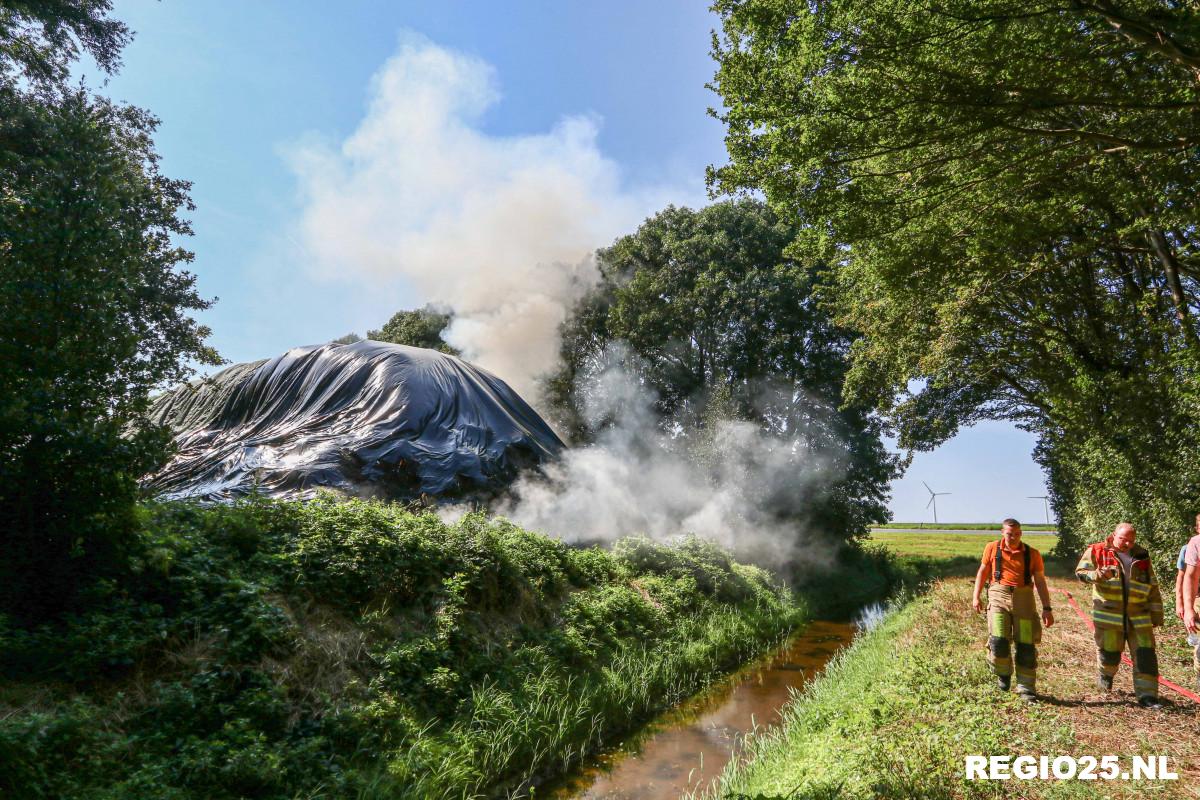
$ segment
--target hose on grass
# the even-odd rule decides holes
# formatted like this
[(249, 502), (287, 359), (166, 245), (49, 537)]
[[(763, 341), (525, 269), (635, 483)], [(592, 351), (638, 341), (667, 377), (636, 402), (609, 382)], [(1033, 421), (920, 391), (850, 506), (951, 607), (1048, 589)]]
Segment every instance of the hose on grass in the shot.
[[(1190, 699), (1196, 703), (1200, 703), (1200, 696), (1195, 693), (1159, 676), (1158, 683)], [(1087, 624), (1089, 628), (1094, 630), (1094, 624), (1090, 617), (1081, 609), (1070, 592), (1063, 589), (1054, 589), (1064, 595), (1078, 616)], [(1132, 667), (1133, 663), (1127, 654), (1123, 652), (1121, 657), (1123, 662)]]

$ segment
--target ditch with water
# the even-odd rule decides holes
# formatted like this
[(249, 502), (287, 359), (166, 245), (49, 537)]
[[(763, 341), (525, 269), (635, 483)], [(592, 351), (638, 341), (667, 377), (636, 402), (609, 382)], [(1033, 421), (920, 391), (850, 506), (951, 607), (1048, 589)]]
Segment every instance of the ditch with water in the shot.
[(818, 674), (836, 653), (852, 641), (857, 628), (852, 623), (815, 621), (776, 650), (659, 717), (623, 741), (604, 752), (546, 793), (539, 791), (537, 796), (563, 800), (677, 800), (683, 793), (706, 789), (732, 758), (738, 757), (746, 734), (780, 723), (782, 709), (793, 693)]

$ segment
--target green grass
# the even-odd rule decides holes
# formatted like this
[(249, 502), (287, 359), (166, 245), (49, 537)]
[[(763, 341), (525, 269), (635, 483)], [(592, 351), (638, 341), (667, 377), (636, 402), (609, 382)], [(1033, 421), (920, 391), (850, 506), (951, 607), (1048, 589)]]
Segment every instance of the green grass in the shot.
[[(944, 523), (892, 522), (874, 527), (885, 529), (924, 529), (947, 530), (993, 530), (998, 531), (1002, 528), (999, 523)], [(1053, 524), (1028, 524), (1022, 523), (1022, 530), (1027, 531), (1055, 531), (1058, 527)]]
[(725, 552), (696, 540), (668, 548), (643, 539), (624, 540), (610, 552), (575, 548), (500, 520), (471, 515), (455, 524), (379, 503), (319, 501), (307, 503), (258, 503), (232, 508), (163, 504), (143, 508), (140, 554), (127, 580), (95, 589), (87, 606), (57, 626), (25, 631), (0, 615), (0, 797), (117, 800), (384, 798), (456, 798), (522, 792), (777, 643), (804, 618), (804, 607), (760, 569), (733, 563)]
[[(880, 547), (896, 558), (896, 569), (927, 581), (936, 578), (975, 575), (988, 537), (975, 534), (957, 534), (953, 533), (931, 534), (873, 531), (868, 542)], [(1072, 575), (1075, 561), (1064, 561), (1050, 555), (1058, 543), (1058, 537), (1051, 534), (1029, 533), (1023, 535), (1022, 540), (1042, 553), (1048, 577)], [(908, 587), (917, 587), (921, 581), (909, 577), (903, 584)]]
[[(898, 556), (919, 556), (933, 558), (947, 558), (966, 557), (975, 559), (976, 566), (990, 537), (973, 534), (943, 534), (897, 533), (885, 531), (872, 531), (869, 541), (882, 544)], [(1044, 556), (1053, 550), (1059, 537), (1049, 534), (1023, 534), (1022, 541), (1039, 550)]]
[[(980, 798), (1013, 796), (1011, 782), (966, 781), (963, 777), (964, 757), (969, 754), (1071, 753), (1074, 746), (1070, 727), (1057, 721), (1049, 708), (1024, 706), (1012, 695), (998, 695), (977, 643), (977, 631), (944, 609), (962, 607), (962, 581), (938, 586), (930, 594), (910, 602), (842, 654), (785, 709), (784, 725), (749, 741), (749, 760), (731, 763), (711, 797), (805, 800), (871, 798)], [(1079, 781), (1041, 784), (1036, 788), (1041, 797), (1093, 797), (1096, 787)]]

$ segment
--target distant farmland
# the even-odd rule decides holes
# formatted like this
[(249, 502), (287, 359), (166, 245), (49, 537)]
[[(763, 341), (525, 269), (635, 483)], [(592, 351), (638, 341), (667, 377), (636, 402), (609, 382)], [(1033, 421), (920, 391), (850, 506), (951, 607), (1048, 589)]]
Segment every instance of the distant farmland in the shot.
[[(903, 529), (956, 530), (1000, 530), (1000, 522), (991, 523), (944, 523), (894, 522), (872, 527), (876, 529)], [(1056, 531), (1057, 527), (1055, 524), (1030, 524), (1022, 523), (1022, 530), (1027, 531)]]
[[(882, 544), (898, 555), (948, 559), (958, 557), (980, 558), (988, 539), (980, 535), (967, 533), (959, 534), (950, 533), (928, 534), (899, 532), (877, 529), (871, 533), (870, 541)], [(1046, 554), (1053, 550), (1058, 540), (1057, 535), (1042, 533), (1023, 534), (1022, 541)]]

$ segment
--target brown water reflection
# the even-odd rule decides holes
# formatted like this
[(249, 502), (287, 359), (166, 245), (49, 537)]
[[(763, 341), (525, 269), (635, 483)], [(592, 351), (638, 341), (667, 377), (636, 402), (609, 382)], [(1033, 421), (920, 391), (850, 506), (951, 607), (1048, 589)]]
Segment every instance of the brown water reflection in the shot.
[(817, 674), (834, 654), (852, 640), (855, 630), (853, 624), (815, 621), (775, 653), (731, 676), (709, 691), (663, 715), (611, 751), (602, 755), (547, 795), (558, 800), (573, 798), (580, 800), (674, 800), (687, 791), (708, 786), (734, 755), (745, 732), (779, 723), (781, 707), (789, 700), (790, 692)]

